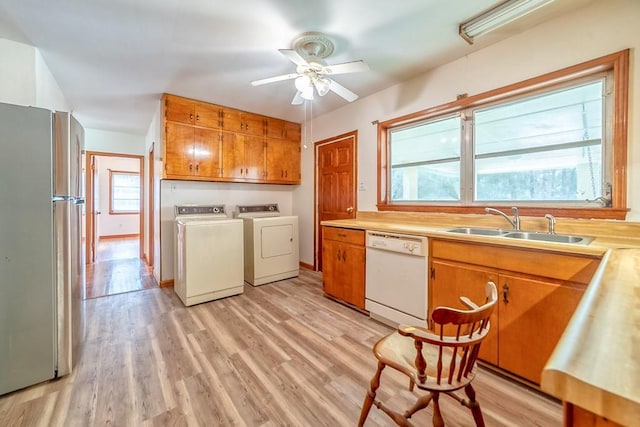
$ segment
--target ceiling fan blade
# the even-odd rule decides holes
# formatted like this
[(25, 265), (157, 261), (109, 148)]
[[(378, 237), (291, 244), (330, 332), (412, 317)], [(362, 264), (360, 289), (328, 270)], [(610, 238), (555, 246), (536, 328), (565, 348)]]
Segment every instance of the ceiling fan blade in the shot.
[(282, 75), (264, 79), (253, 81), (250, 83), (254, 86), (256, 86), (271, 83), (285, 80), (289, 80), (295, 78), (299, 76), (297, 73), (292, 73), (290, 74)]
[(290, 61), (299, 66), (307, 66), (309, 65), (306, 60), (299, 55), (295, 50), (289, 49), (279, 49), (280, 54), (281, 53), (290, 60)]
[(358, 72), (368, 71), (369, 67), (364, 61), (358, 60), (339, 64), (331, 65), (323, 67), (320, 73), (323, 74), (340, 74)]
[(359, 97), (357, 95), (338, 83), (328, 78), (329, 82), (329, 89), (349, 102), (355, 101)]
[(291, 103), (293, 105), (299, 105), (303, 103), (304, 101), (304, 99), (302, 97), (302, 93), (301, 91), (297, 91), (297, 92), (293, 99)]

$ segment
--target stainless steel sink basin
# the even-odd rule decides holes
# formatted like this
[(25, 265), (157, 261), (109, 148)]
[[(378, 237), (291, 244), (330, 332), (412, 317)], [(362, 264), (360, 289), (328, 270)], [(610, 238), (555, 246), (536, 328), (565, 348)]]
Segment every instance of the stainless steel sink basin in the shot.
[(483, 228), (465, 227), (458, 227), (454, 228), (448, 229), (444, 231), (465, 234), (475, 235), (494, 236), (498, 236), (503, 235), (509, 232), (508, 230), (496, 229)]
[(587, 245), (595, 238), (583, 236), (568, 235), (533, 232), (513, 231), (502, 235), (502, 237), (507, 238), (538, 241), (547, 242), (566, 243)]

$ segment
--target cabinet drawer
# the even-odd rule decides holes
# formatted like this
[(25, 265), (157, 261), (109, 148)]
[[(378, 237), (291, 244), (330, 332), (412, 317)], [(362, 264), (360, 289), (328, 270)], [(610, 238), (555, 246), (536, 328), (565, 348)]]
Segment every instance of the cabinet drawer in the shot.
[(516, 271), (521, 273), (558, 279), (577, 283), (588, 284), (600, 263), (599, 259), (590, 257), (508, 247), (504, 247), (444, 240), (431, 239), (431, 257), (505, 270)]
[(342, 228), (334, 227), (323, 227), (323, 238), (327, 240), (332, 240), (360, 245), (365, 245), (365, 234), (363, 230), (358, 230)]

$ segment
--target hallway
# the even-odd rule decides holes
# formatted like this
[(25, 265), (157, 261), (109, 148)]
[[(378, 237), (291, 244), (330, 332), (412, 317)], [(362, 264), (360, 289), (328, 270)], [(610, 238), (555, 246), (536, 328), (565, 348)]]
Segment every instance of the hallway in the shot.
[(147, 266), (139, 257), (139, 237), (104, 239), (98, 243), (96, 253), (96, 263), (86, 265), (86, 299), (88, 299), (158, 287), (153, 277), (151, 267)]

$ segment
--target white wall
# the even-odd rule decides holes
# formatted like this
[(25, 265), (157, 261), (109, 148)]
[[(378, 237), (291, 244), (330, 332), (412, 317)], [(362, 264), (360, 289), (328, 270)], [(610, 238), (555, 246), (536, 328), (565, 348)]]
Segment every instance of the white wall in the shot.
[(222, 183), (166, 180), (162, 180), (160, 191), (161, 248), (159, 253), (161, 257), (160, 277), (162, 282), (173, 279), (174, 246), (174, 231), (175, 221), (174, 206), (181, 204), (226, 204), (227, 215), (231, 217), (236, 205), (278, 203), (281, 215), (292, 215), (293, 210), (292, 203), (292, 186), (284, 185), (254, 184)]
[[(313, 120), (313, 141), (323, 140), (349, 131), (358, 130), (358, 182), (363, 184), (366, 189), (358, 191), (358, 211), (376, 211), (377, 161), (377, 127), (370, 123), (375, 120), (386, 120), (455, 100), (457, 94), (466, 93), (472, 95), (500, 87), (625, 49), (631, 47), (628, 153), (628, 205), (631, 209), (626, 220), (640, 221), (640, 187), (631, 183), (640, 182), (640, 148), (639, 139), (640, 109), (637, 104), (640, 100), (640, 62), (636, 53), (640, 45), (640, 0), (597, 0), (589, 6), (554, 20), (548, 21), (523, 33), (438, 68), (415, 79), (385, 90)], [(313, 193), (313, 151), (311, 146), (302, 152), (303, 183), (294, 193), (293, 202), (296, 214), (300, 217), (300, 261), (313, 263), (313, 222), (314, 218)]]
[(139, 214), (110, 214), (109, 210), (110, 188), (110, 170), (115, 171), (140, 172), (140, 161), (134, 158), (112, 157), (101, 156), (97, 158), (98, 170), (98, 177), (99, 183), (98, 188), (99, 194), (99, 204), (98, 208), (101, 213), (98, 217), (98, 229), (99, 237), (125, 235), (139, 234), (140, 230), (139, 218)]
[(62, 92), (37, 48), (24, 44), (0, 38), (0, 90), (0, 102), (18, 105), (31, 106), (69, 112), (71, 109)]
[(107, 153), (141, 155), (145, 155), (145, 136), (141, 135), (119, 132), (96, 129), (87, 129), (85, 131), (85, 147), (86, 151), (93, 151)]

